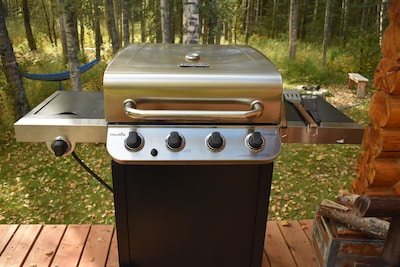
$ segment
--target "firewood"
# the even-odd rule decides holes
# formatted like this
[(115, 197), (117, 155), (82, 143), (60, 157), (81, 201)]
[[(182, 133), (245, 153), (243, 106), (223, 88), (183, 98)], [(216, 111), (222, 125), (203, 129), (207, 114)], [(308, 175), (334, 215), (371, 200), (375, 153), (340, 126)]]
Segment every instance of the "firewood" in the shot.
[(389, 228), (389, 223), (383, 220), (375, 218), (361, 218), (356, 215), (355, 211), (350, 210), (346, 211), (343, 211), (332, 208), (320, 206), (318, 212), (320, 215), (333, 220), (340, 223), (345, 224), (364, 233), (373, 238), (380, 239), (385, 239)]
[(353, 208), (355, 200), (361, 195), (350, 193), (349, 191), (345, 190), (340, 190), (337, 198), (336, 201), (337, 202), (340, 204), (350, 208)]
[(389, 95), (385, 92), (379, 91), (373, 95), (370, 107), (370, 115), (371, 121), (375, 122), (381, 127), (400, 127), (400, 95)]
[(355, 200), (354, 207), (356, 212), (358, 216), (363, 217), (389, 217), (396, 216), (400, 215), (400, 195), (376, 195), (374, 196), (362, 195)]

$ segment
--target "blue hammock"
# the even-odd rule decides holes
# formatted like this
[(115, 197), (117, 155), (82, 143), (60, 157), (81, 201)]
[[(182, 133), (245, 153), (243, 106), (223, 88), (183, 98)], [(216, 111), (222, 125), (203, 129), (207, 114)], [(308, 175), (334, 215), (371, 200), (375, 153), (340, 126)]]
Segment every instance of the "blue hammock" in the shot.
[[(70, 71), (66, 71), (64, 72), (53, 73), (47, 74), (43, 74), (25, 73), (21, 73), (22, 76), (29, 79), (44, 81), (58, 81), (59, 83), (59, 87), (60, 91), (62, 89), (61, 82), (62, 81), (68, 80), (70, 77)], [(79, 70), (81, 74), (85, 72), (91, 68), (97, 63), (101, 60), (97, 58), (96, 59), (86, 64), (79, 67)]]

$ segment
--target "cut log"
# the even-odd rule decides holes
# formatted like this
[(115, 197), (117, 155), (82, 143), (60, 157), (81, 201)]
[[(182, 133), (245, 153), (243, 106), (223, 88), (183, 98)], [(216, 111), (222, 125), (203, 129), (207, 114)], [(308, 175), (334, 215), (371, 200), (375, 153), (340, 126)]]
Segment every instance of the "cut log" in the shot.
[(362, 195), (358, 198), (357, 198), (354, 204), (354, 207), (358, 216), (363, 217), (391, 217), (395, 216), (400, 215), (400, 195), (376, 195), (374, 196)]
[(368, 187), (379, 187), (392, 186), (396, 184), (400, 179), (400, 159), (396, 158), (378, 158), (371, 161), (371, 162), (368, 166), (368, 172), (366, 172), (366, 183)]
[(389, 0), (388, 11), (388, 17), (390, 22), (394, 24), (400, 24), (400, 5), (398, 1), (396, 0), (391, 0), (390, 2)]
[(373, 238), (381, 239), (385, 239), (389, 228), (389, 222), (375, 218), (362, 218), (358, 217), (354, 211), (348, 211), (344, 212), (339, 210), (326, 207), (320, 205), (318, 211), (320, 215), (333, 220), (337, 222), (345, 224), (364, 233)]
[(381, 127), (390, 127), (394, 128), (396, 127), (400, 127), (400, 95), (389, 95), (383, 91), (377, 91), (373, 96), (371, 101), (370, 110), (370, 119)]
[(355, 200), (361, 195), (355, 194), (353, 194), (348, 191), (341, 190), (340, 192), (339, 190), (339, 194), (336, 200), (337, 203), (341, 203), (340, 204), (350, 208), (353, 208)]
[(400, 94), (400, 70), (399, 72), (400, 67), (400, 63), (396, 59), (390, 58), (382, 58), (377, 67), (375, 71), (374, 78), (374, 85), (377, 90), (382, 90), (389, 94), (393, 94), (397, 95)]
[(391, 23), (386, 29), (382, 37), (381, 47), (382, 51), (382, 54), (384, 58), (391, 58), (396, 60), (396, 59), (400, 58), (400, 26), (399, 24)]
[(360, 194), (358, 195), (364, 194), (364, 193), (366, 189), (366, 185), (358, 179), (354, 179), (352, 182), (350, 190), (350, 192), (356, 194)]
[(400, 128), (383, 128), (379, 127), (376, 123), (371, 122), (366, 128), (363, 138), (363, 149), (367, 150), (371, 153), (371, 157), (375, 158), (379, 156), (383, 152), (396, 152), (400, 151)]

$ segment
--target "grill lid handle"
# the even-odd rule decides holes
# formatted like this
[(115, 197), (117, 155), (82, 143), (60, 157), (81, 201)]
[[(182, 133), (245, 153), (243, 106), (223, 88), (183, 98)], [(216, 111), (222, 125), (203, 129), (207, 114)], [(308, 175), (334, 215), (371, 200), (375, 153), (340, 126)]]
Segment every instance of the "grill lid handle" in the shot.
[(136, 109), (136, 102), (131, 99), (126, 99), (124, 102), (124, 108), (126, 115), (134, 119), (162, 120), (173, 120), (180, 119), (187, 120), (206, 121), (219, 119), (232, 120), (240, 120), (245, 119), (250, 120), (258, 117), (262, 115), (264, 108), (260, 100), (255, 100), (250, 103), (250, 110), (246, 111), (206, 110), (148, 110)]

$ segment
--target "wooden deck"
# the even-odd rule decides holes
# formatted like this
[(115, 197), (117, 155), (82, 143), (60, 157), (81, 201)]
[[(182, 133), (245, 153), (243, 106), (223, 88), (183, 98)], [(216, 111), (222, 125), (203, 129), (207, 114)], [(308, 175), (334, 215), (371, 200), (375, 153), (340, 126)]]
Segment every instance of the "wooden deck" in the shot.
[[(110, 225), (0, 225), (0, 266), (12, 267), (17, 266), (31, 267), (54, 266), (62, 267), (77, 266), (91, 267), (118, 266), (118, 255), (115, 228)], [(273, 221), (268, 222), (265, 243), (265, 247), (262, 267), (290, 267), (294, 266), (311, 267), (317, 265), (310, 242), (310, 238), (312, 227), (312, 220), (305, 220), (301, 221), (288, 221), (284, 223)]]

